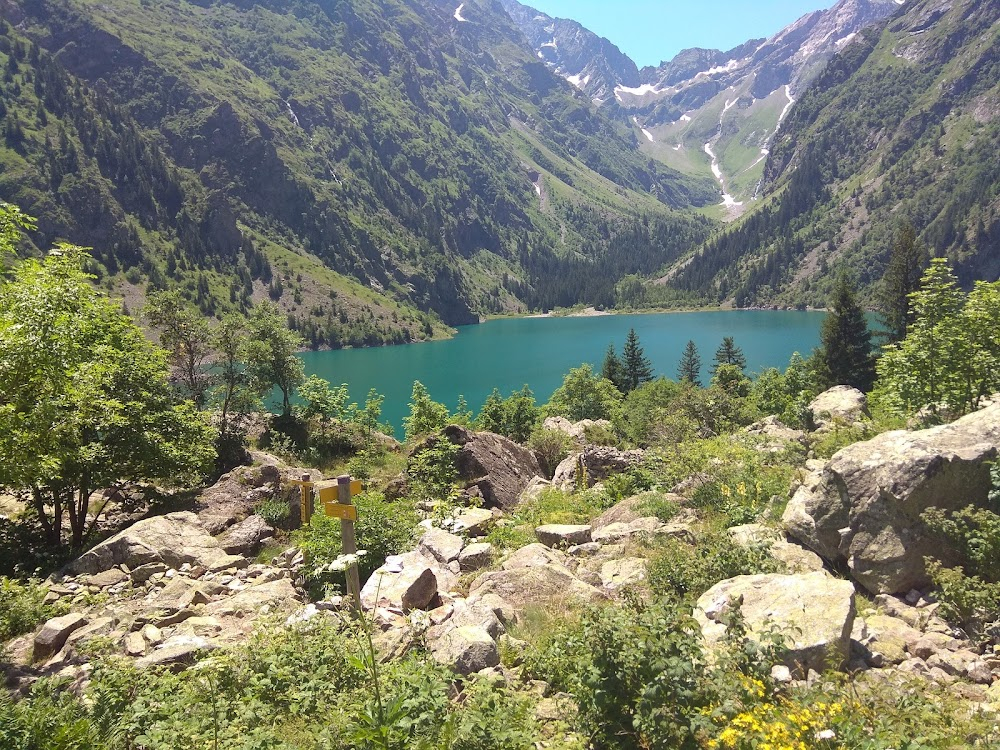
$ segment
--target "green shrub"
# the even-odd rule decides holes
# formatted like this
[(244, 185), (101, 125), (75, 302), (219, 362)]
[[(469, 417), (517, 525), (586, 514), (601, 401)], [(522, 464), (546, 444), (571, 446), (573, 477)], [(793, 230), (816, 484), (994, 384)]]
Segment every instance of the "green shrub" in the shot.
[(267, 498), (258, 503), (255, 509), (255, 513), (263, 518), (269, 525), (279, 528), (287, 528), (290, 516), (290, 505), (283, 497), (273, 497)]
[(40, 623), (57, 614), (57, 610), (44, 604), (45, 590), (35, 580), (24, 583), (0, 575), (0, 644), (24, 633), (30, 632)]
[(529, 438), (528, 445), (538, 456), (543, 472), (547, 478), (552, 478), (559, 463), (569, 456), (570, 452), (574, 449), (574, 441), (569, 435), (560, 430), (541, 428), (536, 428)]
[(690, 545), (678, 540), (671, 539), (664, 542), (662, 547), (655, 551), (649, 563), (647, 577), (652, 590), (658, 594), (681, 598), (695, 599), (720, 581), (740, 575), (778, 572), (781, 568), (780, 564), (770, 556), (766, 545), (753, 545), (746, 547), (734, 543), (726, 532), (717, 532), (702, 537), (696, 545)]
[[(365, 492), (353, 499), (358, 509), (358, 520), (355, 525), (358, 548), (367, 551), (358, 566), (362, 584), (384, 561), (387, 556), (403, 553), (412, 549), (415, 533), (419, 519), (411, 502), (403, 501), (387, 502), (381, 493)], [(322, 598), (330, 585), (345, 590), (344, 572), (325, 569), (342, 554), (341, 521), (328, 517), (320, 512), (315, 514), (308, 525), (293, 533), (293, 542), (303, 550), (307, 561), (307, 585), (313, 598)]]

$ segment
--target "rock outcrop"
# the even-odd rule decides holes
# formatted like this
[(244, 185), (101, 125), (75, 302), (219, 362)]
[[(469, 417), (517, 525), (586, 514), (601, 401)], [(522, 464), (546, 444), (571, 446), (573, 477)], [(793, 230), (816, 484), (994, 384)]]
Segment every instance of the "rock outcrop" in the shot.
[(867, 407), (867, 399), (864, 393), (854, 387), (845, 385), (839, 385), (831, 388), (819, 395), (809, 404), (808, 408), (813, 426), (818, 429), (823, 429), (832, 426), (837, 420), (852, 424), (869, 415)]
[(782, 520), (789, 535), (831, 562), (848, 565), (855, 579), (874, 594), (905, 592), (929, 583), (923, 558), (929, 555), (948, 562), (952, 555), (940, 539), (932, 538), (922, 523), (921, 515), (929, 506), (952, 510), (971, 505), (985, 505), (991, 484), (988, 464), (997, 457), (1000, 446), (1000, 405), (993, 405), (950, 424), (914, 432), (894, 431), (842, 449), (823, 468), (806, 478), (787, 506)]
[(466, 483), (468, 495), (482, 499), (483, 505), (488, 508), (496, 507), (506, 511), (515, 508), (519, 503), (521, 494), (535, 476), (541, 476), (543, 472), (534, 453), (529, 449), (514, 442), (503, 436), (488, 432), (475, 432), (459, 425), (451, 425), (444, 429), (444, 437), (461, 447), (456, 462), (460, 478)]
[(718, 583), (699, 598), (694, 614), (700, 625), (706, 642), (712, 644), (719, 641), (726, 632), (725, 618), (733, 606), (738, 606), (751, 637), (766, 637), (771, 628), (784, 638), (784, 664), (803, 678), (810, 669), (838, 668), (847, 662), (850, 652), (850, 640), (855, 618), (854, 587), (849, 581), (835, 579), (821, 572), (802, 575), (781, 575), (777, 574), (741, 576)]
[(569, 456), (557, 466), (552, 482), (555, 487), (568, 488), (578, 485), (579, 472), (583, 469), (585, 485), (590, 487), (612, 475), (619, 473), (639, 463), (645, 453), (640, 449), (622, 450), (609, 446), (587, 446), (583, 451)]
[(75, 574), (96, 574), (120, 565), (133, 569), (151, 563), (161, 563), (177, 569), (185, 563), (210, 568), (227, 555), (221, 544), (204, 530), (195, 514), (188, 512), (177, 512), (143, 520), (102, 542), (81, 556), (67, 567), (68, 572)]

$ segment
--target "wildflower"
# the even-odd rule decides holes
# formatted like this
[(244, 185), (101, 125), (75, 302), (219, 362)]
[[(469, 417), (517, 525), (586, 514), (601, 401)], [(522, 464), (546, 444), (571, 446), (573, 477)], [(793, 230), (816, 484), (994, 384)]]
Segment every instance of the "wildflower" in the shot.
[(833, 740), (836, 736), (836, 732), (831, 729), (824, 729), (816, 734), (816, 738), (818, 741), (827, 740)]

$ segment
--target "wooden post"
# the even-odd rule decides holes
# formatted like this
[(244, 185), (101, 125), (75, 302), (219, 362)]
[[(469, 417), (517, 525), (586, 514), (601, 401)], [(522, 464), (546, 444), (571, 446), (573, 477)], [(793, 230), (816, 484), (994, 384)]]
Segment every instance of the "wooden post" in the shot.
[(300, 480), (292, 480), (292, 484), (300, 485), (300, 491), (298, 501), (294, 497), (290, 498), (289, 505), (290, 514), (289, 518), (292, 529), (296, 529), (309, 523), (314, 509), (312, 490), (311, 474), (303, 474)]
[[(360, 595), (361, 587), (357, 564), (352, 564), (346, 572), (348, 591), (352, 599), (352, 606), (356, 615), (361, 613), (361, 602)], [(342, 520), (342, 545), (344, 554), (356, 554), (357, 548), (354, 520)], [(338, 488), (338, 504), (352, 506), (351, 485), (351, 477), (347, 475), (342, 475), (337, 478)]]

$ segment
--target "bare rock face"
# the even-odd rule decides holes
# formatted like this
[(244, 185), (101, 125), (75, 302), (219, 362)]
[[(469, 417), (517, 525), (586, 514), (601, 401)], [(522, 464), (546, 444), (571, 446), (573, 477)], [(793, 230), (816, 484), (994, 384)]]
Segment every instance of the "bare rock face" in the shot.
[(586, 432), (588, 428), (595, 428), (612, 429), (612, 423), (607, 420), (596, 420), (585, 419), (574, 423), (561, 416), (546, 418), (543, 423), (543, 428), (551, 430), (561, 431), (582, 445), (586, 440)]
[(230, 554), (252, 555), (257, 552), (264, 541), (274, 536), (274, 530), (260, 515), (251, 515), (242, 521), (229, 528), (224, 534), (219, 537), (219, 541), (225, 551)]
[[(610, 446), (588, 446), (582, 452), (571, 455), (557, 466), (552, 482), (554, 486), (562, 488), (571, 487), (582, 481), (589, 487), (638, 463), (645, 453), (639, 449), (623, 451)], [(581, 467), (584, 475), (580, 476)]]
[[(654, 492), (648, 492), (632, 496), (621, 501), (590, 522), (595, 531), (614, 523), (622, 523), (627, 524), (650, 515), (648, 507), (653, 499), (660, 499), (660, 493)], [(687, 501), (683, 496), (667, 494), (664, 499), (675, 503), (681, 508)]]
[(853, 387), (845, 385), (837, 385), (816, 397), (808, 406), (812, 422), (818, 430), (831, 426), (838, 419), (850, 423), (858, 422), (863, 416), (869, 416), (867, 406), (867, 398), (861, 391)]
[(719, 641), (725, 633), (724, 617), (734, 605), (739, 607), (751, 637), (763, 634), (772, 626), (785, 638), (785, 665), (803, 677), (811, 668), (819, 672), (828, 667), (839, 667), (838, 659), (846, 662), (849, 655), (851, 634), (855, 618), (854, 587), (849, 581), (835, 579), (821, 572), (802, 575), (764, 575), (742, 576), (720, 582), (699, 598), (694, 615), (701, 626), (703, 635), (709, 644)]
[(449, 667), (459, 674), (468, 675), (499, 664), (500, 658), (498, 646), (489, 633), (483, 627), (472, 625), (453, 628), (431, 644), (431, 654), (435, 660)]
[(904, 592), (925, 586), (929, 581), (924, 562), (925, 555), (951, 562), (954, 554), (937, 538), (932, 538), (921, 522), (921, 513), (931, 506), (953, 511), (971, 504), (985, 506), (991, 484), (988, 463), (996, 459), (1000, 445), (1000, 405), (993, 405), (950, 424), (914, 432), (894, 431), (840, 450), (823, 469), (806, 478), (787, 506), (782, 522), (790, 536), (833, 563), (847, 563), (857, 581), (874, 594)]
[(487, 432), (475, 432), (459, 425), (451, 425), (444, 429), (444, 437), (461, 448), (456, 462), (460, 478), (465, 481), (471, 494), (481, 497), (485, 508), (497, 507), (505, 511), (515, 508), (520, 501), (521, 494), (533, 478), (544, 474), (533, 451), (500, 435)]
[(383, 566), (376, 570), (362, 588), (361, 599), (363, 607), (368, 611), (377, 607), (389, 607), (405, 611), (430, 609), (437, 599), (439, 590), (445, 592), (454, 580), (454, 575), (444, 568), (433, 558), (416, 551), (407, 554), (388, 558)]
[(74, 574), (97, 574), (118, 565), (127, 565), (130, 569), (151, 563), (162, 563), (176, 568), (186, 563), (209, 567), (227, 554), (220, 544), (201, 527), (195, 514), (188, 512), (177, 512), (140, 521), (91, 549), (69, 565), (67, 569)]
[(586, 525), (549, 524), (535, 528), (535, 534), (537, 539), (548, 547), (553, 548), (566, 548), (570, 546), (591, 542), (591, 527)]
[(464, 540), (460, 537), (435, 527), (428, 530), (421, 539), (419, 545), (422, 550), (444, 565), (458, 559), (464, 546)]
[(45, 660), (59, 652), (71, 634), (76, 630), (85, 626), (88, 621), (86, 617), (79, 613), (72, 613), (51, 619), (45, 623), (33, 638), (32, 661), (36, 662)]

